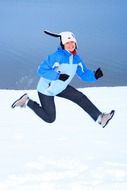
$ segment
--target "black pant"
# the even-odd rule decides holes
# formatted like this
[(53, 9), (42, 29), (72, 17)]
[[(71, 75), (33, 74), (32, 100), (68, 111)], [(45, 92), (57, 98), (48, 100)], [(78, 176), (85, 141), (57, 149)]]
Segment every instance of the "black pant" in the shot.
[[(48, 96), (43, 94), (39, 92), (38, 91), (38, 95), (40, 100), (41, 105), (40, 105), (36, 102), (30, 99), (27, 104), (40, 118), (49, 123), (51, 123), (55, 121), (56, 117), (56, 109), (54, 100), (54, 96)], [(98, 117), (101, 113), (93, 103), (81, 92), (77, 90), (71, 86), (68, 85), (67, 88), (57, 95), (57, 96), (65, 98), (72, 101), (73, 102), (79, 105), (84, 110), (92, 117), (94, 121), (96, 121)]]

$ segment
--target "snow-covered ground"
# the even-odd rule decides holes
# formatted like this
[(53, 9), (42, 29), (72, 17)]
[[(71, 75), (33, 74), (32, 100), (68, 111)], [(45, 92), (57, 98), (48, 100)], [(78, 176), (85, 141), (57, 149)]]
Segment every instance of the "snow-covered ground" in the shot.
[(127, 190), (127, 110), (127, 87), (101, 87), (99, 88), (93, 88), (79, 89), (82, 91), (96, 104), (101, 111), (107, 112), (112, 109), (116, 109), (116, 114), (107, 127), (103, 129), (96, 123), (80, 108), (78, 106), (67, 100), (56, 97), (57, 120), (52, 124), (47, 124), (35, 115), (29, 108), (23, 109), (19, 108), (11, 109), (10, 106), (14, 100), (27, 91), (30, 97), (38, 101), (38, 99), (36, 91), (4, 90), (0, 90), (0, 113), (1, 117), (0, 122), (0, 190)]

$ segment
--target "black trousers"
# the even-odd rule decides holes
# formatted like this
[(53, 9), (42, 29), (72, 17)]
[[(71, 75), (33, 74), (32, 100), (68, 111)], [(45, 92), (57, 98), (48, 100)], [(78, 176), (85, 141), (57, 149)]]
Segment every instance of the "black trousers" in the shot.
[[(39, 92), (38, 91), (38, 95), (40, 100), (40, 104), (30, 99), (28, 102), (27, 106), (33, 110), (40, 118), (49, 123), (51, 123), (55, 121), (56, 117), (56, 109), (55, 105), (54, 96), (48, 96), (43, 94)], [(101, 113), (98, 109), (84, 94), (73, 87), (69, 85), (68, 84), (67, 88), (57, 95), (58, 96), (70, 100), (78, 105), (92, 117), (94, 121), (96, 121), (98, 117)]]

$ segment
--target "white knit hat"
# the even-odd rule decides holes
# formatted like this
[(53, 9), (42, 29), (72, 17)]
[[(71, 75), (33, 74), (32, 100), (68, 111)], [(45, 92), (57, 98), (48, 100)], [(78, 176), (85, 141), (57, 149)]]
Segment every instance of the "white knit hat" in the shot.
[(53, 33), (49, 31), (45, 30), (44, 32), (49, 35), (53, 36), (54, 37), (60, 37), (60, 39), (63, 45), (67, 43), (68, 42), (72, 41), (76, 43), (77, 46), (77, 42), (75, 37), (73, 33), (68, 31), (62, 32), (58, 34), (59, 33)]
[(61, 40), (63, 45), (67, 43), (68, 42), (72, 41), (76, 43), (77, 44), (76, 38), (75, 37), (73, 33), (71, 32), (67, 32), (69, 31), (65, 32), (61, 32), (59, 35), (61, 36)]

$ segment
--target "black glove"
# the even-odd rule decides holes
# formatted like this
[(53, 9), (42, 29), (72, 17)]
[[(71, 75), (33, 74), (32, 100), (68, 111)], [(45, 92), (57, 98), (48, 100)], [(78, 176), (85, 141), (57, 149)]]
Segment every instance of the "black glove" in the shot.
[(101, 69), (99, 67), (95, 72), (95, 78), (97, 79), (103, 76), (103, 73)]
[(65, 74), (60, 74), (59, 79), (59, 80), (66, 81), (69, 77), (69, 75)]

